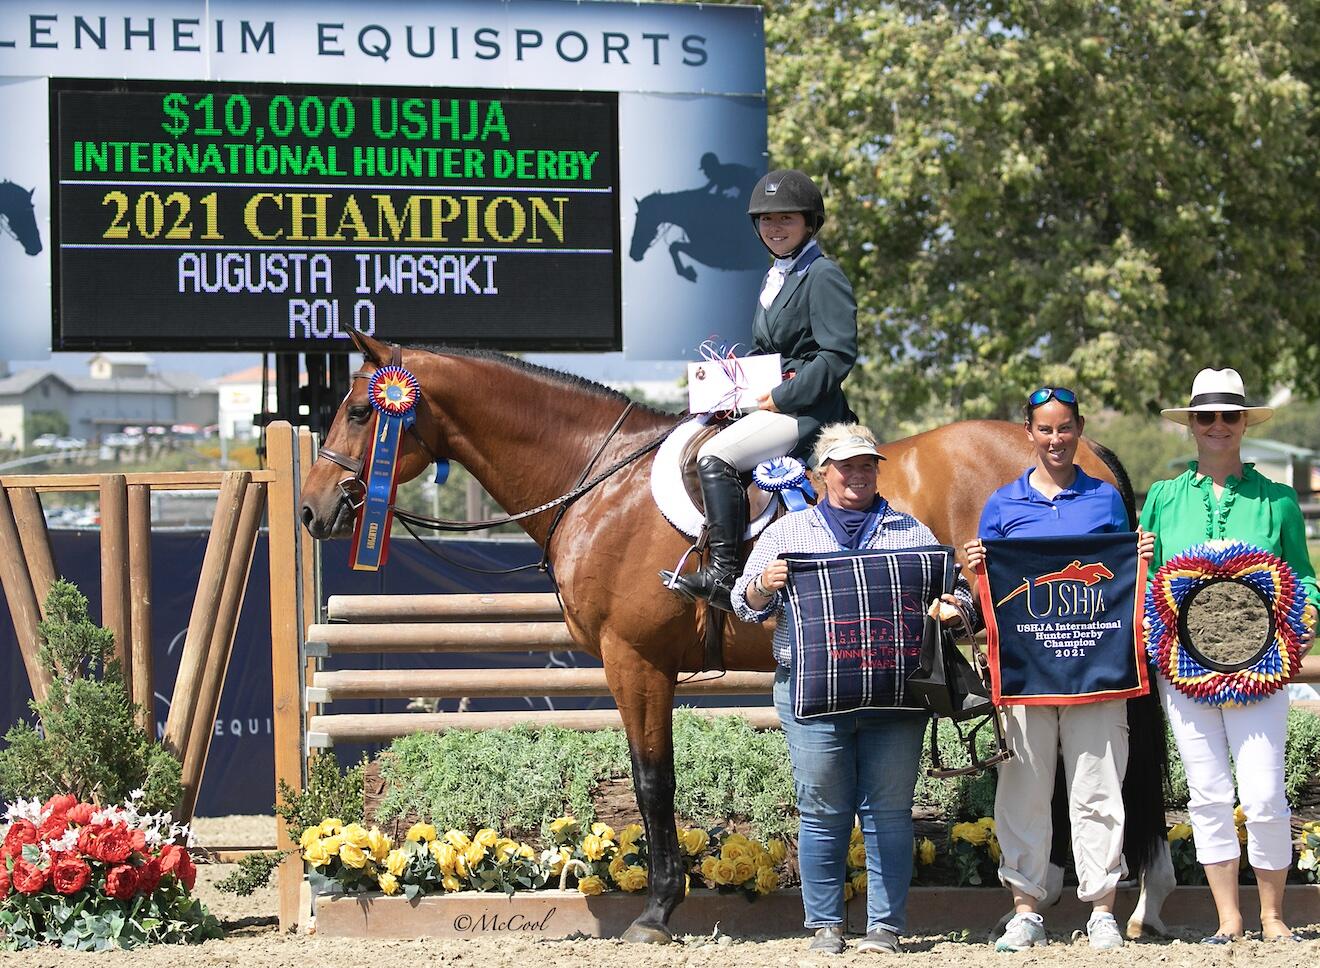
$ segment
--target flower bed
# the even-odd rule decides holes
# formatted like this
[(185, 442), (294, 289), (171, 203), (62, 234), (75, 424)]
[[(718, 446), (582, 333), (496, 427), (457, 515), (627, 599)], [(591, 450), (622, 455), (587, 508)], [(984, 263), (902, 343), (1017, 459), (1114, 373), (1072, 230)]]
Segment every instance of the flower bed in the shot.
[(123, 806), (99, 807), (62, 794), (45, 802), (20, 800), (8, 808), (0, 858), (0, 947), (13, 951), (44, 944), (79, 950), (130, 948), (149, 943), (196, 942), (219, 936), (219, 924), (191, 894), (196, 874), (188, 848), (193, 840), (187, 827), (174, 824), (166, 814), (139, 813), (141, 791), (135, 791)]

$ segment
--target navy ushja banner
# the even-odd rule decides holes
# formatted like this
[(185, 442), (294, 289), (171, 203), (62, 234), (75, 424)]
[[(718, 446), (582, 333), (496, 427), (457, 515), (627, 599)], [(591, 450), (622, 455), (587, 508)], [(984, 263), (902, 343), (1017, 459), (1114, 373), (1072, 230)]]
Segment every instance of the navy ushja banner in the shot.
[(953, 583), (953, 550), (943, 545), (894, 551), (868, 551), (784, 556), (789, 568), (788, 605), (785, 611), (792, 663), (790, 691), (795, 717), (810, 718), (863, 709), (889, 708), (906, 705), (905, 680), (919, 667), (925, 616), (929, 603)]
[(1146, 569), (1137, 554), (1137, 536), (1131, 532), (1010, 539), (986, 540), (986, 570), (979, 583), (979, 596), (986, 625), (993, 700), (998, 704), (1077, 704), (1145, 695), (1149, 688), (1147, 668), (1140, 640)]

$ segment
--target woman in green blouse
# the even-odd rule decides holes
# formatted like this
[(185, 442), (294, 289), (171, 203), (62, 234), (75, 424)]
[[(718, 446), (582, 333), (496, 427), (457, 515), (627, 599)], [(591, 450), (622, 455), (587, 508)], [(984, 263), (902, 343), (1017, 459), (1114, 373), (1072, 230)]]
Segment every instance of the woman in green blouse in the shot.
[[(1242, 935), (1243, 923), (1238, 897), (1239, 845), (1234, 818), (1235, 790), (1228, 754), (1236, 765), (1237, 794), (1246, 818), (1248, 857), (1257, 875), (1263, 935), (1266, 940), (1298, 940), (1281, 916), (1284, 886), (1292, 856), (1290, 812), (1284, 793), (1284, 747), (1289, 699), (1285, 689), (1242, 706), (1215, 706), (1195, 701), (1161, 678), (1159, 688), (1186, 772), (1190, 793), (1189, 810), (1199, 862), (1203, 865), (1217, 908), (1219, 927), (1204, 943), (1225, 944)], [(1190, 426), (1199, 456), (1179, 478), (1154, 483), (1142, 511), (1140, 527), (1157, 535), (1150, 572), (1152, 576), (1166, 561), (1193, 546), (1213, 539), (1236, 539), (1284, 558), (1302, 579), (1308, 601), (1303, 619), (1313, 629), (1320, 592), (1308, 554), (1303, 519), (1294, 489), (1267, 479), (1240, 458), (1245, 427), (1269, 419), (1271, 408), (1247, 405), (1241, 376), (1233, 369), (1203, 370), (1195, 377), (1189, 406), (1162, 410), (1167, 418)], [(1308, 631), (1303, 643), (1309, 648), (1313, 633)]]

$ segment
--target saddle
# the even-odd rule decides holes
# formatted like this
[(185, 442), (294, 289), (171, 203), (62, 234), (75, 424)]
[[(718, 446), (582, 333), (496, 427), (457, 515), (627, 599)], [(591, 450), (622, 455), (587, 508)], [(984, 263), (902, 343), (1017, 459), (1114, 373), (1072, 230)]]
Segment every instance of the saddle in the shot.
[[(713, 422), (696, 433), (683, 447), (679, 456), (679, 462), (684, 490), (689, 498), (705, 518), (704, 500), (696, 465), (700, 448), (705, 442), (729, 425), (732, 421)], [(740, 475), (744, 483), (748, 501), (749, 521), (754, 520), (765, 512), (774, 499), (775, 494), (763, 490), (754, 483), (750, 471)]]

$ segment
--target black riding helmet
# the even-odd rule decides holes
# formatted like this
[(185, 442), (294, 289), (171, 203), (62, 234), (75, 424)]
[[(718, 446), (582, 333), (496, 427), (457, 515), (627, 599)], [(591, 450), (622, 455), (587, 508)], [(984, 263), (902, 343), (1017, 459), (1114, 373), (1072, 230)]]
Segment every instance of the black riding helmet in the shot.
[(810, 231), (803, 245), (817, 234), (825, 219), (825, 210), (822, 194), (811, 178), (802, 171), (794, 169), (782, 169), (769, 172), (758, 181), (751, 194), (747, 211), (755, 229), (761, 214), (785, 212), (801, 212), (805, 217)]

